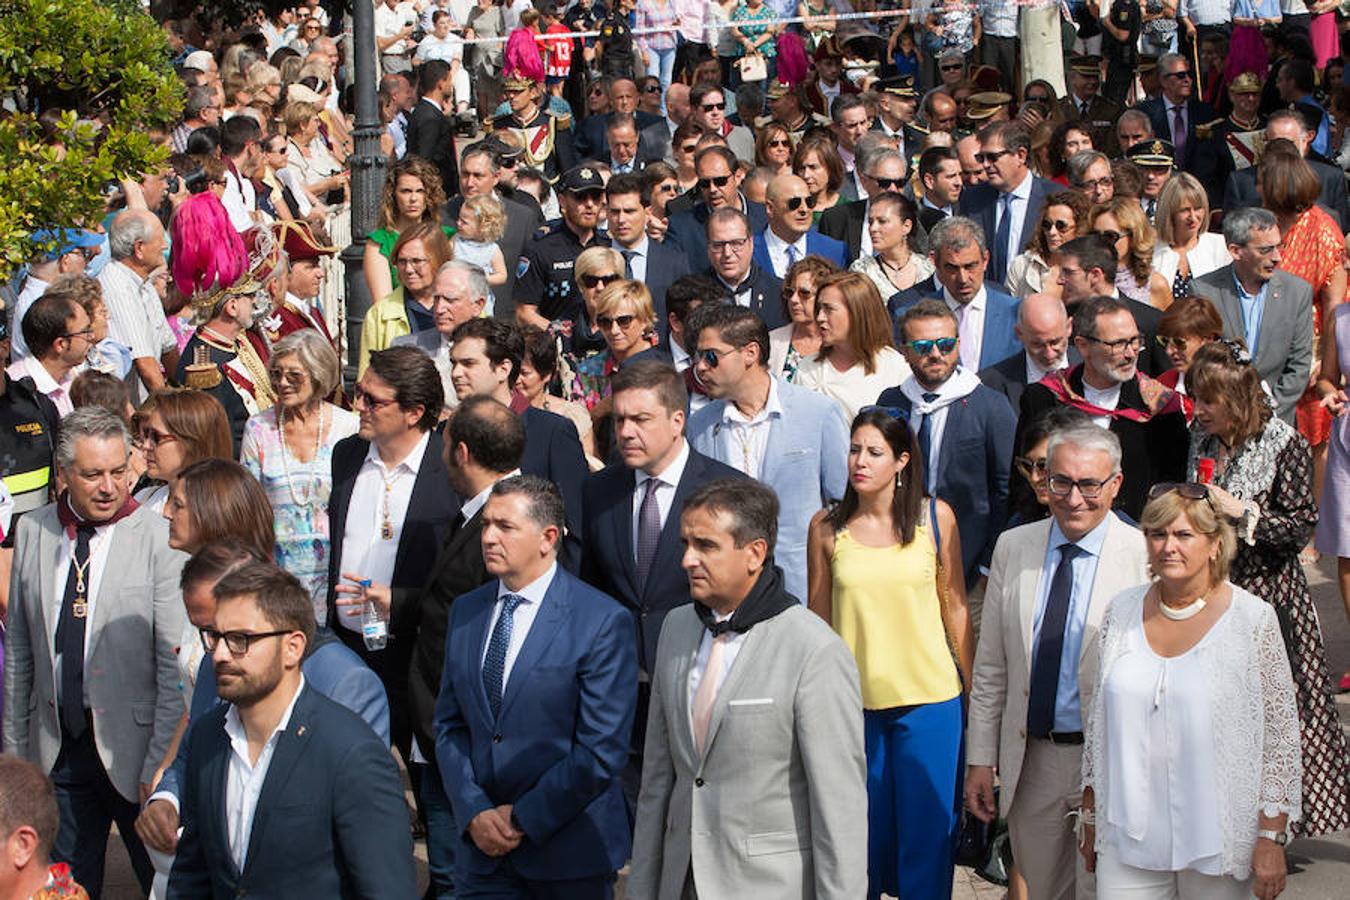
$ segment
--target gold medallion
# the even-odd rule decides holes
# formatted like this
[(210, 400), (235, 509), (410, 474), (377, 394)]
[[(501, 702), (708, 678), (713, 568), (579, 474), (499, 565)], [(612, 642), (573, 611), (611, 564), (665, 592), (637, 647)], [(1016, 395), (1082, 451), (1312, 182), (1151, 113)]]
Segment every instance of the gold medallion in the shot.
[(83, 597), (76, 597), (72, 603), (72, 615), (77, 619), (83, 619), (87, 617), (88, 611), (88, 606)]

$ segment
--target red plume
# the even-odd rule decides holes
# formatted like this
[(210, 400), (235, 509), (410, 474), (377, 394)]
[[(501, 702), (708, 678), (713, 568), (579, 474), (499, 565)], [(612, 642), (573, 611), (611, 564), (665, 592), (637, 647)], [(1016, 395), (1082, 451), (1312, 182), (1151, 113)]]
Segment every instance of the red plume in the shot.
[(777, 79), (791, 88), (805, 81), (808, 75), (810, 64), (802, 38), (794, 32), (786, 31), (777, 38)]

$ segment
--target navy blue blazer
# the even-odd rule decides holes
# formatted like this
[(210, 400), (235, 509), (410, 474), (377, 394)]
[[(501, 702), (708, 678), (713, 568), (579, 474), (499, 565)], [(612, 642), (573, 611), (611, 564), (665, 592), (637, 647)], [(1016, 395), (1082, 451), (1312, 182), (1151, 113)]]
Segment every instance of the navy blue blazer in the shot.
[(575, 425), (566, 417), (530, 406), (520, 414), (527, 441), (519, 464), (522, 473), (541, 477), (554, 483), (562, 493), (566, 515), (567, 531), (560, 553), (560, 563), (571, 571), (577, 571), (580, 559), (580, 544), (582, 505), (581, 486), (589, 470)]
[[(973, 393), (948, 407), (939, 449), (936, 495), (952, 508), (960, 534), (963, 565), (967, 587), (972, 587), (981, 575), (980, 566), (989, 566), (996, 540), (1003, 530), (1008, 511), (1009, 480), (1017, 419), (1005, 396), (981, 384)], [(911, 408), (910, 401), (897, 386), (884, 391), (878, 399), (878, 405), (899, 409), (908, 421)], [(910, 425), (917, 431), (917, 422)]]
[[(1017, 320), (1020, 300), (1004, 291), (996, 284), (986, 281), (984, 285), (986, 293), (983, 333), (978, 368), (982, 370), (1024, 349), (1013, 330)], [(900, 319), (905, 311), (922, 299), (929, 298), (941, 299), (941, 285), (932, 277), (892, 296), (887, 305), (894, 324), (896, 346), (902, 343), (899, 326)]]
[[(1210, 105), (1193, 96), (1186, 102), (1187, 135), (1184, 154), (1176, 158), (1176, 168), (1181, 171), (1191, 170), (1198, 157), (1205, 153), (1207, 141), (1200, 139), (1197, 135), (1197, 126), (1205, 125), (1221, 118)], [(1159, 138), (1171, 139), (1174, 145), (1172, 126), (1167, 114), (1165, 99), (1161, 97), (1147, 99), (1134, 108), (1147, 115), (1151, 123), (1153, 134)]]
[(480, 812), (507, 803), (526, 838), (508, 857), (516, 873), (533, 880), (577, 879), (612, 874), (624, 864), (631, 848), (631, 832), (620, 776), (627, 761), (637, 699), (637, 663), (631, 619), (615, 601), (558, 568), (506, 681), (499, 714), (494, 721), (483, 684), (482, 664), (499, 587), (496, 579), (454, 600), (435, 715), (436, 757), (463, 843), (457, 850), (457, 864), (477, 873), (491, 873), (503, 863), (482, 853), (467, 835), (467, 826)]
[[(783, 308), (782, 293), (782, 281), (773, 275), (772, 271), (764, 269), (752, 262), (750, 270), (747, 274), (746, 280), (750, 283), (750, 296), (749, 309), (758, 314), (770, 331), (789, 323)], [(723, 285), (715, 270), (707, 268), (700, 272), (720, 286)], [(733, 302), (730, 291), (723, 286), (726, 302)]]
[[(842, 241), (823, 235), (813, 227), (806, 235), (807, 254), (823, 257), (841, 268), (848, 268), (847, 245)], [(754, 236), (753, 261), (762, 270), (777, 276), (774, 270), (767, 246), (766, 232), (761, 231)]]
[[(703, 272), (710, 264), (707, 248), (706, 224), (710, 213), (705, 201), (699, 200), (693, 207), (670, 215), (667, 234), (678, 242), (687, 255), (690, 272)], [(742, 195), (743, 208), (749, 220), (751, 234), (758, 234), (768, 227), (767, 214), (763, 205), (747, 199)]]
[[(663, 337), (668, 331), (668, 320), (665, 303), (666, 291), (675, 280), (691, 273), (688, 256), (677, 240), (670, 236), (663, 242), (649, 240), (644, 282), (651, 293), (657, 326)], [(614, 249), (621, 250), (617, 242), (613, 242)]]
[(645, 585), (637, 584), (633, 499), (637, 481), (633, 470), (616, 463), (588, 477), (583, 488), (584, 526), (582, 578), (627, 606), (636, 624), (640, 667), (650, 673), (656, 658), (657, 643), (665, 615), (672, 609), (691, 602), (687, 577), (681, 566), (680, 516), (685, 498), (702, 486), (719, 478), (746, 478), (740, 471), (701, 454), (691, 448), (689, 459), (675, 492), (674, 500), (660, 535), (657, 552)]
[(226, 776), (233, 752), (224, 725), (228, 704), (210, 710), (184, 738), (191, 751), (181, 799), (183, 830), (169, 882), (167, 896), (184, 900), (243, 897), (414, 898), (418, 896), (407, 808), (400, 777), (387, 746), (360, 717), (306, 685), (297, 697), (288, 726), (279, 736), (256, 806), (243, 872), (236, 868), (229, 847), (225, 795)]
[[(971, 218), (979, 224), (985, 233), (986, 246), (992, 248), (996, 230), (997, 211), (1002, 193), (987, 183), (964, 189), (959, 200), (959, 211), (961, 215)], [(1032, 184), (1028, 205), (1022, 225), (1022, 230), (1015, 243), (1018, 249), (1027, 246), (1039, 226), (1041, 212), (1045, 201), (1051, 194), (1063, 189), (1060, 185), (1031, 173)], [(1011, 253), (1006, 262), (1010, 264), (1016, 253)], [(991, 248), (991, 265), (993, 252)]]

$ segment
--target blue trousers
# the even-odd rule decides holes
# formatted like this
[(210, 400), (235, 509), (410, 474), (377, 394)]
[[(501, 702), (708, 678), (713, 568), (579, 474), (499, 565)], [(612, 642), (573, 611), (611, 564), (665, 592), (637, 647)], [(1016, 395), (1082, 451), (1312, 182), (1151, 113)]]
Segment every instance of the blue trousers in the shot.
[(869, 898), (879, 898), (883, 892), (907, 900), (949, 900), (952, 891), (955, 843), (958, 837), (963, 728), (961, 697), (945, 702), (864, 712), (867, 770), (869, 842)]
[(445, 791), (439, 768), (433, 761), (424, 765), (419, 790), (426, 821), (426, 841), (430, 884), (426, 896), (430, 900), (455, 900), (455, 875), (456, 849), (462, 840), (462, 831), (456, 824), (452, 807)]
[(494, 872), (487, 874), (463, 872), (458, 888), (459, 900), (612, 900), (615, 874), (578, 879), (555, 881), (537, 881), (528, 879), (516, 872), (508, 857)]

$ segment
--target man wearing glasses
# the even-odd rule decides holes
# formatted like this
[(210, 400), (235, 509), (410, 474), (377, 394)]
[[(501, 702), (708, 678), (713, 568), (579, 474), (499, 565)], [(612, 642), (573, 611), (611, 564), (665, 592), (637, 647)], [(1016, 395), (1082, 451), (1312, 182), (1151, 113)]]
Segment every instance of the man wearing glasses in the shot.
[(703, 272), (718, 282), (723, 290), (726, 301), (756, 312), (771, 330), (786, 324), (781, 298), (782, 281), (769, 270), (756, 265), (749, 221), (744, 214), (734, 209), (718, 209), (710, 215), (706, 228), (706, 255), (712, 267)]
[(700, 197), (691, 208), (672, 213), (669, 218), (668, 234), (675, 239), (688, 255), (690, 268), (694, 271), (702, 271), (707, 267), (706, 226), (713, 211), (725, 208), (739, 211), (748, 218), (751, 233), (760, 233), (769, 226), (765, 206), (748, 199), (740, 189), (743, 177), (736, 154), (726, 146), (712, 145), (699, 150), (695, 158), (695, 171), (699, 180), (691, 193)]
[[(1080, 806), (1083, 729), (1091, 714), (1098, 657), (1096, 629), (1111, 598), (1121, 590), (1148, 581), (1143, 534), (1110, 512), (1122, 484), (1122, 450), (1116, 435), (1094, 425), (1080, 423), (1052, 432), (1048, 444), (1049, 518), (1004, 532), (993, 551), (973, 676), (967, 738), (966, 807), (986, 823), (998, 815), (1007, 817), (1014, 854), (1033, 898), (1093, 896), (1094, 881), (1078, 856), (1072, 813)], [(995, 803), (994, 778), (996, 771), (1002, 788)]]
[(1043, 411), (1060, 403), (1086, 412), (1099, 427), (1107, 428), (1117, 436), (1121, 449), (1121, 481), (1115, 506), (1137, 521), (1146, 502), (1149, 487), (1160, 481), (1184, 481), (1189, 442), (1187, 424), (1179, 396), (1139, 371), (1138, 362), (1146, 341), (1125, 301), (1104, 295), (1080, 302), (1073, 315), (1074, 344), (1083, 360), (1080, 365), (1052, 372), (1023, 393), (1016, 446), (1021, 446), (1021, 430), (1036, 420)]
[(768, 185), (765, 206), (769, 219), (769, 228), (754, 236), (754, 263), (780, 280), (785, 278), (791, 266), (809, 254), (821, 256), (842, 268), (847, 265), (844, 242), (822, 235), (813, 224), (815, 198), (800, 177), (791, 174), (777, 175)]
[(1194, 74), (1187, 59), (1179, 54), (1165, 54), (1157, 61), (1163, 96), (1140, 103), (1138, 109), (1149, 116), (1155, 136), (1170, 137), (1175, 153), (1175, 161), (1178, 168), (1189, 170), (1200, 155), (1207, 153), (1206, 142), (1197, 138), (1196, 127), (1221, 119), (1212, 107), (1194, 97)]
[(30, 378), (38, 391), (51, 401), (63, 418), (73, 410), (70, 390), (75, 368), (83, 364), (95, 342), (89, 316), (81, 305), (67, 296), (53, 296), (49, 294), (40, 298), (29, 307), (21, 322), (31, 355), (20, 358), (7, 368), (7, 377), (15, 380)]
[(1281, 236), (1274, 214), (1262, 208), (1250, 207), (1231, 211), (1224, 217), (1224, 235), (1233, 263), (1195, 280), (1194, 293), (1213, 302), (1222, 317), (1225, 338), (1243, 340), (1262, 379), (1273, 395), (1278, 416), (1293, 425), (1296, 403), (1306, 387), (1312, 363), (1313, 331), (1312, 294), (1309, 283), (1279, 270)]
[(887, 146), (874, 153), (861, 153), (859, 157), (858, 179), (868, 198), (837, 205), (824, 212), (818, 226), (821, 235), (844, 243), (847, 253), (846, 259), (852, 260), (872, 253), (870, 232), (866, 226), (871, 198), (885, 192), (902, 193), (906, 185), (906, 162), (899, 152)]
[(989, 237), (990, 280), (1000, 284), (1005, 281), (1009, 262), (1029, 243), (1035, 232), (1045, 200), (1056, 188), (1055, 184), (1034, 174), (1029, 167), (1031, 150), (1029, 133), (1017, 122), (1000, 122), (986, 127), (979, 132), (980, 150), (976, 158), (984, 168), (988, 181), (963, 192), (960, 203), (960, 213), (975, 220)]

